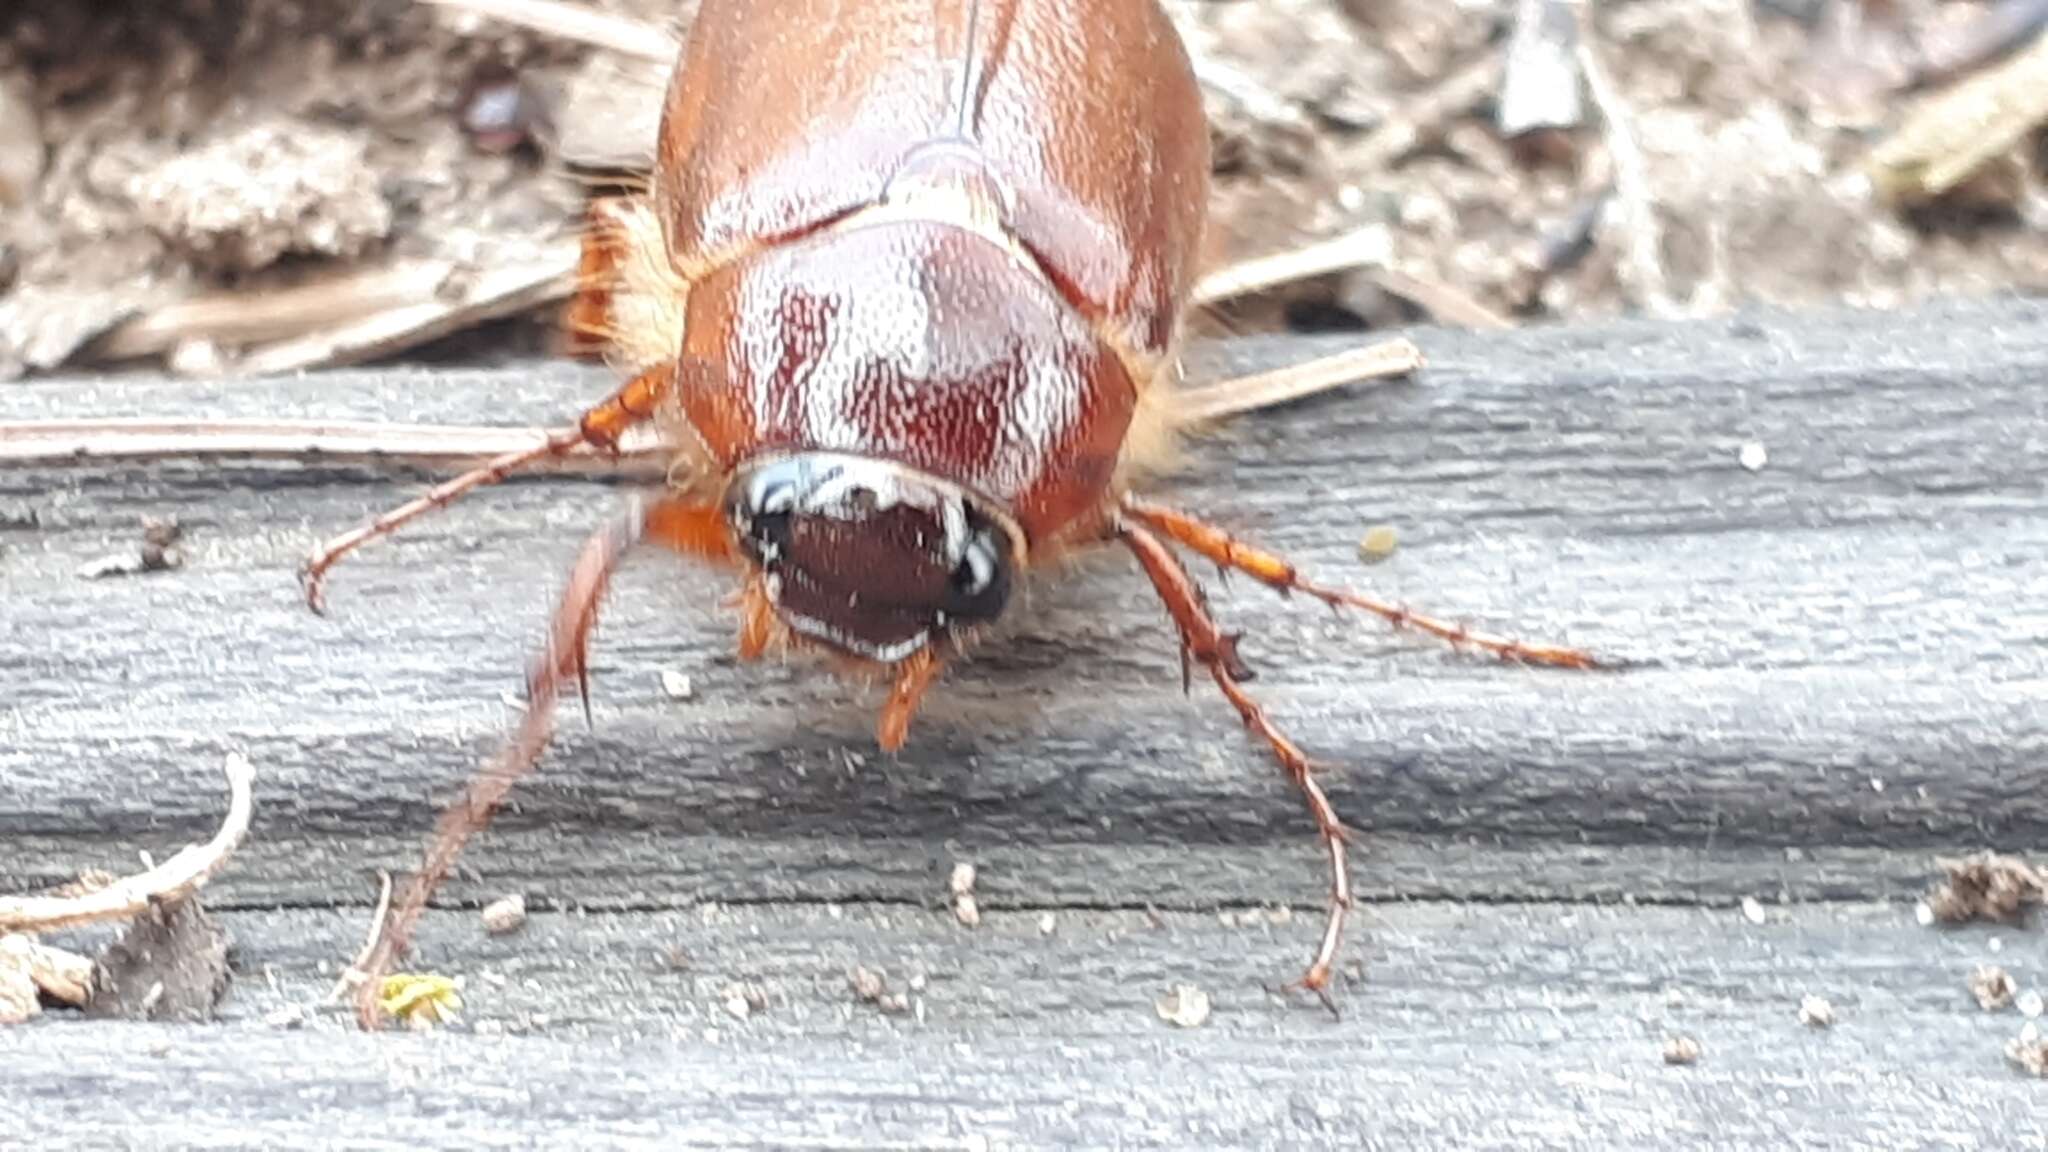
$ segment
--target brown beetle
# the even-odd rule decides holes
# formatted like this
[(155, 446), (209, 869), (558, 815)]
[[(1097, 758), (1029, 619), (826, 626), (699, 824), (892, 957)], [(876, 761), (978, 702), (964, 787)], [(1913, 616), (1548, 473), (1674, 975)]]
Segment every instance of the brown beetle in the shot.
[(584, 675), (586, 638), (616, 562), (641, 541), (735, 570), (741, 581), (740, 655), (752, 659), (781, 644), (817, 649), (893, 683), (877, 725), (882, 748), (899, 749), (920, 699), (949, 657), (1003, 612), (1018, 578), (1077, 548), (1119, 541), (1137, 557), (1180, 632), (1184, 663), (1201, 664), (1303, 793), (1329, 853), (1333, 889), (1325, 934), (1299, 986), (1325, 997), (1350, 895), (1342, 826), (1304, 757), (1240, 686), (1249, 676), (1170, 543), (1266, 582), (1526, 661), (1587, 667), (1585, 654), (1478, 635), (1299, 577), (1289, 562), (1131, 491), (1171, 440), (1176, 356), (1204, 238), (1210, 174), (1209, 138), (1197, 79), (1174, 25), (1154, 0), (705, 0), (667, 91), (650, 191), (598, 204), (571, 326), (604, 340), (631, 382), (546, 443), (457, 478), (320, 550), (306, 568), (309, 600), (319, 607), (321, 576), (343, 552), (471, 489), (583, 444), (614, 451), (629, 428), (654, 423), (677, 456), (667, 489), (587, 544), (559, 607), (516, 740), (443, 817), (434, 846), (369, 963), (360, 1008), (375, 1024), (377, 982), (462, 845), (543, 749), (560, 686)]

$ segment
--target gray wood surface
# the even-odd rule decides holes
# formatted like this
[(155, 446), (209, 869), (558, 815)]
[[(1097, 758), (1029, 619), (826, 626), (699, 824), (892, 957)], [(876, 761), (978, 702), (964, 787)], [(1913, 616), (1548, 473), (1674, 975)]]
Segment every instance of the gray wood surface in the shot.
[[(0, 886), (25, 889), (205, 837), (222, 806), (219, 757), (239, 747), (259, 766), (252, 842), (208, 892), (237, 949), (229, 1022), (200, 1030), (59, 1021), (0, 1034), (4, 1106), (32, 1104), (46, 1134), (89, 1122), (112, 1143), (169, 1117), (213, 1131), (477, 1144), (633, 1138), (657, 1114), (710, 1142), (1311, 1145), (1360, 1130), (1392, 1146), (1754, 1145), (2038, 1147), (2038, 1093), (1999, 1053), (2019, 1018), (1981, 1014), (1961, 988), (1972, 964), (1998, 959), (2026, 985), (2048, 978), (2039, 928), (1926, 930), (1910, 914), (1939, 854), (2048, 847), (2048, 303), (2006, 300), (1891, 315), (1847, 313), (1499, 334), (1415, 333), (1432, 365), (1421, 377), (1246, 418), (1203, 443), (1155, 493), (1281, 548), (1314, 571), (1492, 629), (1580, 644), (1628, 663), (1594, 676), (1504, 666), (1233, 582), (1211, 594), (1261, 675), (1254, 688), (1310, 752), (1359, 837), (1352, 956), (1370, 959), (1339, 1023), (1259, 991), (1294, 975), (1313, 945), (1323, 863), (1300, 803), (1210, 690), (1183, 697), (1171, 631), (1132, 563), (1108, 553), (1033, 591), (1006, 638), (943, 681), (896, 759), (873, 751), (874, 694), (799, 666), (738, 666), (721, 582), (651, 555), (621, 577), (594, 651), (594, 729), (572, 715), (544, 768), (467, 857), (451, 905), (521, 890), (544, 913), (524, 936), (487, 940), (469, 912), (439, 914), (418, 963), (474, 976), (466, 1029), (441, 1038), (352, 1037), (327, 1015), (286, 1033), (261, 1022), (280, 996), (308, 997), (358, 946), (376, 868), (409, 869), (435, 812), (506, 729), (524, 663), (579, 542), (622, 498), (617, 486), (553, 477), (486, 492), (336, 570), (326, 620), (303, 611), (291, 570), (312, 542), (418, 490), (422, 475), (253, 461), (0, 469)], [(536, 364), (477, 370), (387, 368), (247, 383), (69, 379), (0, 390), (0, 420), (104, 415), (551, 423), (606, 391), (602, 371)], [(90, 582), (79, 566), (134, 543), (142, 515), (180, 517), (192, 561), (173, 573)], [(881, 1016), (844, 990), (849, 962), (929, 972), (926, 1020)], [(1296, 361), (1331, 344), (1262, 339), (1205, 352), (1210, 373)], [(1149, 1005), (1176, 980), (1200, 984), (1219, 1004), (1205, 1029), (1168, 1030)], [(989, 923), (968, 933), (944, 909), (947, 871), (972, 860)], [(760, 979), (772, 1003), (745, 1021), (723, 1020), (714, 983)], [(1697, 1033), (1708, 1055), (1693, 1068), (1665, 1068), (1656, 1052), (1668, 1026)], [(1374, 523), (1399, 527), (1401, 551), (1366, 568), (1355, 544)], [(1844, 1022), (1814, 1033), (1794, 1016), (1803, 991), (1831, 996)], [(1226, 928), (1217, 908), (1294, 906), (1290, 924)], [(647, 978), (645, 959), (673, 942), (691, 954), (687, 975)], [(1777, 918), (1755, 927), (1733, 907), (1749, 895)], [(690, 700), (663, 693), (662, 669), (691, 677)]]

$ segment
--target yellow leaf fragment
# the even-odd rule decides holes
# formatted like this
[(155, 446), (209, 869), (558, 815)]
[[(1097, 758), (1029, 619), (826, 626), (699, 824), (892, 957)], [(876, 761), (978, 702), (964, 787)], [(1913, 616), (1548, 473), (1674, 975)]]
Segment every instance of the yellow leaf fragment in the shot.
[(449, 1022), (462, 1008), (459, 980), (434, 974), (400, 973), (386, 977), (380, 986), (379, 1005), (386, 1013), (414, 1027), (428, 1027)]

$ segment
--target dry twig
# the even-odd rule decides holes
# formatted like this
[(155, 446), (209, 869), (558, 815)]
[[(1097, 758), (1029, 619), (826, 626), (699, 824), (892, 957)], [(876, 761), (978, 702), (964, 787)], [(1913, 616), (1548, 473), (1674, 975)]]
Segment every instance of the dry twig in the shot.
[(1867, 169), (1880, 194), (1895, 203), (1910, 204), (1936, 199), (1958, 188), (1993, 159), (2011, 152), (2031, 133), (2048, 121), (2048, 35), (2041, 36), (2028, 50), (1928, 98), (1915, 109), (1895, 133), (1872, 152)]
[(388, 871), (380, 870), (378, 874), (380, 883), (380, 892), (367, 937), (362, 947), (338, 979), (328, 998), (329, 1003), (338, 1002), (361, 979), (363, 970), (379, 942), (386, 922), (393, 891), (393, 883)]
[(1418, 346), (1403, 337), (1295, 365), (1187, 391), (1181, 398), (1180, 419), (1188, 425), (1208, 423), (1287, 403), (1350, 384), (1407, 375), (1420, 369), (1425, 362)]
[(1347, 163), (1361, 171), (1377, 171), (1394, 167), (1401, 159), (1444, 133), (1450, 122), (1461, 117), (1490, 96), (1499, 86), (1503, 66), (1498, 54), (1489, 52), (1476, 62), (1450, 75), (1433, 89), (1399, 109), (1388, 121), (1347, 151)]
[(1239, 261), (1206, 274), (1194, 286), (1191, 299), (1196, 307), (1208, 306), (1308, 279), (1358, 268), (1384, 266), (1391, 254), (1391, 240), (1384, 225), (1373, 225), (1288, 251)]
[[(313, 464), (397, 464), (429, 470), (465, 471), (493, 458), (533, 447), (549, 435), (548, 429), (504, 426), (436, 426), (354, 421), (234, 420), (204, 421), (110, 419), (0, 422), (0, 466), (125, 461), (160, 461), (221, 457)], [(1410, 340), (1398, 339), (1188, 391), (1181, 418), (1192, 424), (1239, 416), (1353, 383), (1408, 374), (1424, 365), (1422, 353)], [(582, 446), (560, 458), (536, 463), (531, 470), (594, 475), (663, 474), (673, 454), (653, 432), (629, 434), (616, 457)]]
[[(1638, 305), (1657, 315), (1676, 312), (1662, 263), (1663, 237), (1656, 210), (1647, 164), (1632, 130), (1633, 116), (1600, 59), (1592, 22), (1584, 19), (1576, 53), (1589, 96), (1602, 117), (1606, 144), (1614, 169), (1614, 212), (1608, 219), (1623, 230), (1624, 254), (1619, 269), (1624, 288)], [(1582, 13), (1589, 14), (1593, 0), (1583, 0)]]
[(590, 45), (625, 55), (671, 62), (676, 58), (681, 41), (663, 25), (605, 13), (583, 5), (550, 0), (421, 0), (421, 2), (518, 26), (570, 41)]
[(253, 768), (246, 758), (237, 753), (228, 755), (224, 769), (230, 788), (230, 806), (220, 829), (208, 843), (188, 847), (158, 866), (87, 893), (69, 896), (21, 896), (0, 898), (0, 932), (35, 933), (138, 914), (154, 905), (179, 901), (192, 895), (222, 867), (246, 834), (252, 809)]
[(496, 257), (479, 267), (452, 260), (407, 260), (371, 268), (354, 268), (282, 290), (216, 292), (173, 301), (130, 317), (92, 345), (87, 354), (95, 361), (117, 361), (170, 353), (173, 367), (198, 374), (267, 374), (357, 362), (402, 351), (440, 337), (567, 298), (574, 290), (580, 245), (569, 241), (520, 255)]
[(1370, 274), (1376, 285), (1383, 291), (1412, 303), (1437, 323), (1479, 330), (1500, 330), (1514, 327), (1512, 321), (1466, 292), (1448, 283), (1388, 267), (1373, 270)]
[(73, 952), (45, 944), (25, 934), (0, 935), (0, 967), (9, 967), (28, 976), (42, 995), (74, 1007), (83, 1005), (90, 998), (94, 965), (91, 959)]
[[(205, 457), (271, 460), (309, 464), (399, 464), (430, 469), (467, 470), (496, 457), (531, 448), (548, 437), (546, 428), (417, 425), (360, 421), (231, 420), (212, 421), (164, 421), (144, 419), (0, 421), (0, 465), (83, 463), (107, 461), (163, 461)], [(660, 473), (670, 456), (655, 436), (642, 433), (627, 436), (617, 459), (587, 447), (578, 447), (564, 457), (537, 463), (534, 470), (612, 475), (623, 465)]]
[(312, 367), (350, 364), (390, 354), (493, 320), (566, 298), (574, 292), (581, 245), (571, 240), (530, 259), (488, 267), (467, 278), (453, 265), (433, 298), (379, 312), (351, 322), (309, 332), (247, 351), (236, 366), (240, 372), (253, 375), (274, 374)]

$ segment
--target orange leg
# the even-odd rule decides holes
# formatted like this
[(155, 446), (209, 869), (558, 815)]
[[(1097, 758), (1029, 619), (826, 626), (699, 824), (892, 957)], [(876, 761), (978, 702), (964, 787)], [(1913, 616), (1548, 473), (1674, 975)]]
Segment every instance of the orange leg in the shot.
[(1456, 645), (1470, 644), (1504, 659), (1566, 668), (1589, 669), (1600, 667), (1592, 655), (1578, 649), (1525, 642), (1471, 631), (1361, 594), (1320, 585), (1303, 578), (1288, 560), (1238, 540), (1226, 531), (1190, 515), (1127, 495), (1121, 502), (1125, 515), (1194, 551), (1223, 568), (1239, 570), (1284, 593), (1297, 590), (1336, 607), (1350, 607), (1376, 614), (1398, 627), (1412, 627)]
[(740, 622), (737, 650), (740, 659), (749, 662), (760, 660), (776, 637), (778, 623), (773, 603), (765, 587), (765, 577), (757, 571), (750, 572), (741, 590), (739, 598)]
[(1262, 708), (1239, 685), (1244, 673), (1235, 653), (1236, 637), (1222, 632), (1206, 608), (1199, 588), (1178, 559), (1156, 535), (1138, 524), (1123, 519), (1115, 526), (1118, 535), (1137, 557), (1180, 633), (1184, 666), (1190, 658), (1206, 667), (1226, 698), (1236, 708), (1246, 726), (1264, 738), (1290, 780), (1301, 791), (1329, 853), (1332, 890), (1324, 935), (1310, 965), (1292, 987), (1315, 992), (1332, 1012), (1336, 1011), (1329, 987), (1347, 911), (1352, 903), (1343, 825), (1317, 780), (1304, 753), (1272, 723)]
[(585, 443), (606, 452), (615, 450), (624, 432), (651, 417), (662, 398), (671, 390), (673, 377), (666, 367), (642, 373), (600, 404), (585, 413), (576, 427), (558, 430), (534, 448), (505, 455), (430, 489), (427, 493), (325, 543), (310, 557), (301, 571), (308, 603), (315, 612), (324, 612), (323, 585), (325, 574), (341, 557), (373, 539), (390, 534), (404, 524), (432, 510), (446, 506), (473, 489), (494, 484), (540, 461), (563, 456)]
[(393, 908), (363, 969), (356, 1000), (358, 1019), (366, 1030), (381, 1025), (380, 989), (384, 977), (406, 950), (419, 918), (470, 838), (485, 827), (511, 787), (535, 768), (553, 732), (553, 713), (564, 682), (573, 677), (587, 689), (587, 644), (610, 580), (626, 556), (644, 541), (703, 559), (722, 560), (731, 555), (723, 533), (713, 531), (718, 522), (717, 508), (668, 498), (644, 510), (636, 509), (594, 534), (580, 553), (551, 624), (544, 649), (529, 668), (527, 704), (512, 740), (471, 780), (464, 798), (443, 811), (422, 866)]
[(934, 680), (941, 666), (941, 659), (929, 648), (921, 648), (897, 665), (895, 682), (878, 720), (877, 731), (878, 744), (883, 751), (892, 753), (900, 750), (906, 741), (909, 725), (923, 696)]
[(577, 275), (577, 286), (564, 315), (568, 353), (575, 356), (593, 356), (608, 350), (614, 336), (612, 314), (614, 292), (626, 260), (626, 248), (630, 238), (623, 216), (624, 206), (618, 197), (593, 199), (587, 209)]

